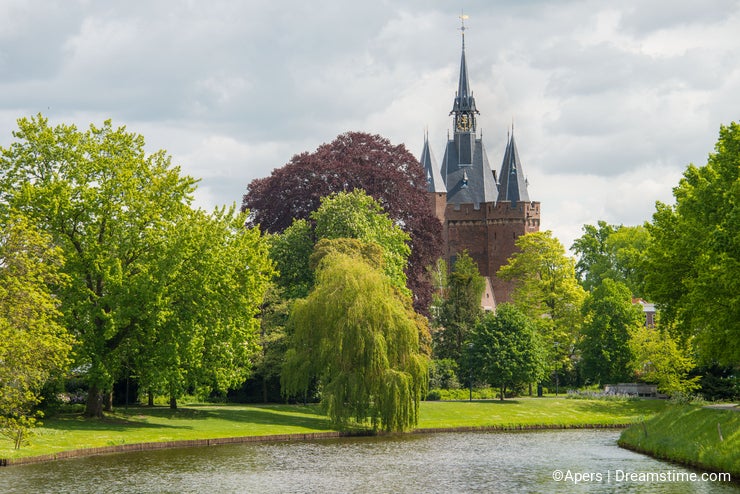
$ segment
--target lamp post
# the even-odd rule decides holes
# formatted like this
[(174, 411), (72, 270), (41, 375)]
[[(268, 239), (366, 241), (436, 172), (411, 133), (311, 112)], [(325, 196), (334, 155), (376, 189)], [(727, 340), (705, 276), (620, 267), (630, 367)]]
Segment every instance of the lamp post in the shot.
[(559, 391), (559, 378), (558, 374), (559, 360), (559, 356), (558, 352), (559, 346), (559, 342), (555, 341), (557, 342), (554, 342), (555, 350), (555, 356), (556, 360), (555, 369), (555, 375), (556, 393), (556, 397), (558, 397)]
[(472, 393), (473, 383), (472, 379), (473, 377), (472, 373), (473, 367), (472, 355), (473, 351), (473, 342), (468, 343), (468, 351), (469, 373), (469, 401), (472, 402)]

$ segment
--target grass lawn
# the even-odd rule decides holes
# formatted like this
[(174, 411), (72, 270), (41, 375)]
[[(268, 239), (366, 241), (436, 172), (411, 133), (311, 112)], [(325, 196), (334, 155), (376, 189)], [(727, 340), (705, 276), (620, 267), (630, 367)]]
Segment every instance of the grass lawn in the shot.
[[(15, 458), (50, 454), (69, 450), (126, 444), (234, 437), (324, 432), (336, 430), (316, 405), (221, 405), (187, 404), (177, 410), (161, 407), (131, 407), (127, 410), (120, 408), (102, 420), (84, 419), (77, 415), (61, 416), (44, 420), (44, 426), (36, 429), (30, 444), (17, 451), (13, 450), (11, 441), (0, 439), (0, 458)], [(635, 422), (651, 416), (664, 408), (666, 402), (655, 400), (620, 401), (582, 400), (558, 398), (522, 398), (514, 400), (499, 401), (422, 402), (418, 429), (472, 427), (508, 427), (537, 425), (570, 427), (574, 426), (624, 424)]]
[(652, 417), (641, 424), (634, 425), (623, 432), (619, 442), (622, 446), (649, 454), (656, 457), (715, 471), (732, 473), (734, 478), (740, 477), (740, 411), (728, 409), (719, 409), (691, 405), (668, 407), (665, 411)]

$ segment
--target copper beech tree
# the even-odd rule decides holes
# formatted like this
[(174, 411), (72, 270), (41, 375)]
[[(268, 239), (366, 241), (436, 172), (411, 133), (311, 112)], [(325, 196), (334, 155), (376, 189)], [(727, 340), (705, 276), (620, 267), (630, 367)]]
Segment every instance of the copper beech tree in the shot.
[(361, 189), (378, 201), (390, 218), (411, 237), (411, 252), (406, 269), (408, 288), (413, 292), (415, 309), (425, 313), (430, 305), (432, 289), (426, 273), (426, 267), (432, 265), (442, 253), (442, 225), (432, 213), (427, 200), (427, 181), (420, 163), (403, 145), (394, 145), (381, 136), (358, 132), (348, 132), (337, 137), (333, 142), (321, 145), (312, 153), (305, 152), (294, 156), (283, 167), (275, 169), (270, 176), (253, 180), (249, 185), (243, 198), (242, 209), (251, 211), (251, 223), (260, 225), (263, 231), (278, 233), (291, 226), (294, 219), (310, 219), (311, 212), (319, 208), (322, 197), (335, 193)]

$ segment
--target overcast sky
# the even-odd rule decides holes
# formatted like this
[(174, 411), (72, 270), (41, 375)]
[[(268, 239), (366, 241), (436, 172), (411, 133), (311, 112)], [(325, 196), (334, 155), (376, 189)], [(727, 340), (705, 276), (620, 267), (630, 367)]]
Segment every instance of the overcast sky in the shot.
[(148, 150), (166, 149), (186, 173), (201, 179), (195, 203), (206, 208), (240, 201), (249, 181), (285, 164), (294, 154), (312, 150), (347, 130), (378, 133), (420, 155), (425, 127), (436, 159), (441, 162), (459, 70), (461, 9), (467, 14), (466, 49), (470, 80), (480, 114), (478, 121), (491, 163), (499, 169), (509, 128), (513, 120), (519, 153), (529, 182), (530, 198), (542, 203), (542, 229), (551, 229), (567, 248), (581, 233), (581, 225), (601, 220), (633, 226), (651, 218), (656, 200), (672, 202), (672, 190), (688, 163), (704, 164), (718, 137), (719, 126), (740, 119), (740, 0), (624, 0), (620, 1), (450, 0), (186, 1), (0, 0), (0, 147), (10, 145), (17, 118), (42, 113), (54, 123), (76, 123), (81, 129), (109, 118), (146, 137)]

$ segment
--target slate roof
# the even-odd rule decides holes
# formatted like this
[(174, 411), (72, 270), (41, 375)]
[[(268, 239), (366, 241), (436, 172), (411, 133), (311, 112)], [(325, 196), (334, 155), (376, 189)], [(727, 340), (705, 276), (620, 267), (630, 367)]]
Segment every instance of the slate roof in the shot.
[(425, 134), (423, 150), (422, 151), (420, 161), (424, 169), (428, 184), (427, 189), (428, 192), (443, 193), (447, 192), (444, 181), (441, 175), (439, 166), (429, 146), (428, 135)]
[[(447, 192), (447, 204), (462, 204), (471, 203), (478, 206), (482, 203), (493, 203), (497, 201), (498, 193), (494, 177), (488, 159), (486, 151), (481, 139), (477, 139), (473, 133), (456, 133), (454, 139), (448, 141), (446, 148), (442, 166)], [(460, 160), (468, 154), (472, 155), (470, 162), (466, 163), (466, 159)]]
[(530, 202), (527, 187), (528, 183), (525, 177), (514, 138), (513, 131), (508, 141), (499, 176), (498, 201), (509, 201), (513, 204), (517, 202)]

